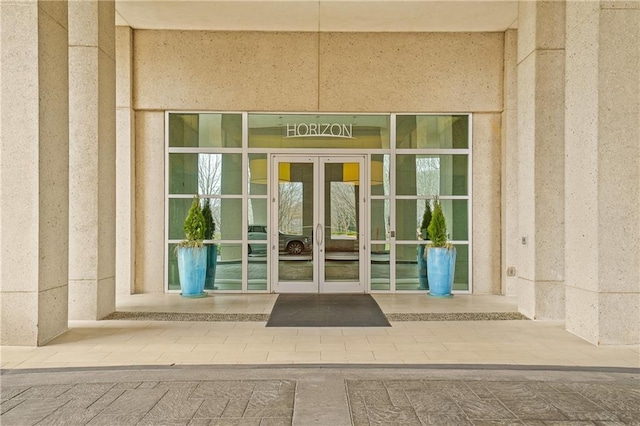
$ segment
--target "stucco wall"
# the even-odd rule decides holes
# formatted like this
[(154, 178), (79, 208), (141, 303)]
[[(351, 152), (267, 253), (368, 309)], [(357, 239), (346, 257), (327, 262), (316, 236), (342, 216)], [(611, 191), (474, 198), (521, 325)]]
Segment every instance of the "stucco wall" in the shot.
[[(151, 233), (159, 221), (150, 217), (151, 212), (162, 213), (154, 196), (152, 201), (145, 194), (163, 194), (164, 176), (158, 174), (158, 161), (163, 161), (164, 142), (159, 140), (165, 124), (155, 115), (164, 110), (306, 112), (464, 112), (483, 113), (474, 116), (473, 189), (474, 291), (478, 293), (500, 293), (500, 168), (501, 114), (503, 107), (504, 33), (303, 33), (168, 31), (136, 30), (134, 34), (133, 73), (134, 77), (133, 104), (141, 121), (136, 123), (136, 186), (143, 194), (136, 194), (137, 210), (146, 212), (136, 217), (136, 291), (161, 292), (163, 283), (155, 271), (163, 271), (164, 234)], [(143, 161), (150, 152), (157, 153), (154, 161)], [(154, 112), (152, 117), (139, 114), (145, 110)]]

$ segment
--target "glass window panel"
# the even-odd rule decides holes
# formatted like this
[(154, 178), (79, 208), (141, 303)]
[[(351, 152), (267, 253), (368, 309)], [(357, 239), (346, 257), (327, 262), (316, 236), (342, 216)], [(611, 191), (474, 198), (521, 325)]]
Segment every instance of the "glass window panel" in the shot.
[(169, 115), (169, 147), (208, 147), (231, 148), (240, 148), (242, 145), (242, 114), (196, 114), (192, 113), (178, 114), (173, 113)]
[(216, 269), (215, 284), (218, 290), (224, 291), (233, 290), (242, 290), (242, 260), (243, 244), (227, 244), (223, 243), (218, 245), (218, 261)]
[(456, 244), (456, 264), (455, 268), (453, 290), (468, 291), (469, 289), (469, 246), (466, 244)]
[(249, 114), (249, 147), (256, 148), (302, 148), (311, 149), (320, 148), (343, 149), (388, 149), (390, 142), (390, 117), (386, 115), (323, 115), (301, 114), (288, 115), (274, 114)]
[(377, 291), (386, 290), (390, 290), (390, 259), (389, 244), (372, 244), (371, 249), (371, 290)]
[(371, 156), (372, 157), (370, 167), (371, 173), (371, 196), (388, 196), (390, 193), (390, 155), (381, 155), (375, 154)]
[(169, 194), (193, 194), (208, 195), (231, 194), (241, 194), (241, 174), (242, 154), (193, 154), (169, 153)]
[(343, 182), (334, 182), (327, 182), (330, 192), (330, 230), (331, 228), (330, 238), (340, 240), (356, 240), (358, 231), (356, 203), (356, 185)]
[(396, 138), (397, 148), (404, 149), (465, 149), (469, 147), (469, 117), (466, 115), (398, 115), (396, 118)]
[(216, 227), (220, 235), (220, 238), (224, 240), (240, 240), (242, 237), (242, 199), (226, 199), (215, 199), (216, 202), (212, 205), (212, 209), (214, 220), (219, 226)]
[(207, 267), (205, 281), (205, 289), (212, 290), (217, 289), (217, 286), (215, 285), (215, 281), (217, 274), (217, 268), (219, 253), (219, 244), (213, 243), (215, 244), (204, 244), (207, 248)]
[(184, 223), (193, 200), (189, 198), (183, 199), (169, 199), (169, 239), (174, 240), (181, 240), (185, 238), (184, 228)]
[(396, 291), (416, 290), (419, 289), (418, 265), (417, 254), (418, 245), (414, 244), (396, 244), (396, 262), (395, 266), (396, 270)]
[(268, 165), (267, 154), (249, 154), (248, 186), (249, 185), (248, 191), (250, 195), (266, 195), (268, 183), (267, 177)]
[[(424, 211), (424, 200), (408, 200), (398, 199), (396, 202), (396, 238), (399, 240), (416, 240)], [(468, 200), (440, 200), (446, 220), (448, 233), (450, 240), (459, 240), (464, 241), (468, 240)]]
[(250, 255), (248, 265), (248, 291), (262, 291), (267, 290), (268, 274), (267, 267), (267, 257), (266, 253), (254, 253)]
[(390, 209), (390, 204), (389, 200), (372, 199), (371, 202), (371, 240), (387, 240), (389, 237)]
[(397, 155), (397, 170), (396, 191), (397, 195), (415, 195), (427, 197), (437, 195), (468, 195), (467, 177), (468, 167), (468, 155)]
[(266, 224), (268, 223), (267, 218), (267, 199), (263, 198), (250, 198), (248, 201), (248, 209), (249, 239), (252, 240), (256, 239), (259, 240), (266, 240)]
[(168, 290), (180, 290), (179, 274), (177, 260), (177, 256), (175, 251), (177, 244), (168, 244)]

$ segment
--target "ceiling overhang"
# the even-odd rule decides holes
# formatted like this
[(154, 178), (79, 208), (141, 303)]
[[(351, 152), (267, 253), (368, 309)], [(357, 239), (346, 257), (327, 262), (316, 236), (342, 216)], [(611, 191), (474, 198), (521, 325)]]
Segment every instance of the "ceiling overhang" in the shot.
[(209, 0), (116, 0), (116, 25), (123, 25), (138, 29), (237, 31), (290, 31), (313, 32), (492, 32), (515, 28), (519, 2), (510, 0), (452, 0), (446, 1), (424, 0)]

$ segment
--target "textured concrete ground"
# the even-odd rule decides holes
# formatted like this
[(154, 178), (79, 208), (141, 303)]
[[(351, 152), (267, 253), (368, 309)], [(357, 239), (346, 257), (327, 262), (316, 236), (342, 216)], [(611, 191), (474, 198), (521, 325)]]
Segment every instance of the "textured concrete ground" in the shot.
[(315, 366), (301, 367), (275, 366), (194, 366), (69, 369), (2, 370), (0, 424), (5, 425), (302, 425), (533, 425), (640, 425), (640, 369), (604, 368), (546, 368), (502, 366), (336, 366)]

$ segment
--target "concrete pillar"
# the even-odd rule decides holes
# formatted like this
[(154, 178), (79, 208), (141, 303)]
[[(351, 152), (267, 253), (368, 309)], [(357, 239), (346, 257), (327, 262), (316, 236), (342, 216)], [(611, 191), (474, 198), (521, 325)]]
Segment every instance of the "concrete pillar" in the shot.
[(640, 2), (598, 2), (568, 2), (567, 7), (566, 36), (566, 227), (566, 326), (567, 330), (595, 344), (640, 344), (640, 204), (640, 63)]
[(40, 346), (67, 330), (68, 319), (68, 177), (69, 172), (68, 153), (68, 106), (67, 1), (62, 1), (0, 2), (0, 61), (1, 65), (0, 128), (0, 277), (1, 332), (0, 345)]
[(164, 261), (166, 249), (165, 244), (165, 215), (159, 212), (164, 208), (166, 198), (163, 185), (157, 182), (164, 182), (165, 176), (164, 164), (165, 158), (165, 137), (164, 133), (165, 119), (164, 113), (160, 111), (137, 111), (135, 116), (136, 128), (136, 172), (135, 176), (136, 184), (135, 190), (136, 202), (136, 229), (135, 293), (164, 293)]
[(517, 127), (518, 123), (517, 112), (517, 30), (506, 30), (505, 35), (503, 109), (501, 120), (502, 125), (501, 168), (501, 231), (501, 280), (502, 284), (501, 293), (510, 296), (517, 296), (517, 286), (518, 280), (517, 276), (508, 274), (508, 268), (515, 268), (517, 264), (519, 245), (520, 241), (518, 233), (518, 132)]
[(69, 160), (70, 167), (69, 180), (69, 318), (91, 320), (102, 318), (115, 310), (115, 112), (115, 1), (103, 0), (82, 0), (69, 3)]
[(135, 116), (132, 104), (132, 69), (133, 31), (130, 27), (118, 26), (116, 31), (116, 177), (116, 289), (118, 294), (134, 294), (135, 257)]
[(521, 1), (519, 5), (518, 30), (518, 158), (518, 227), (520, 238), (520, 249), (518, 255), (518, 300), (520, 312), (533, 319), (564, 319), (565, 292), (564, 279), (564, 75), (565, 1)]

